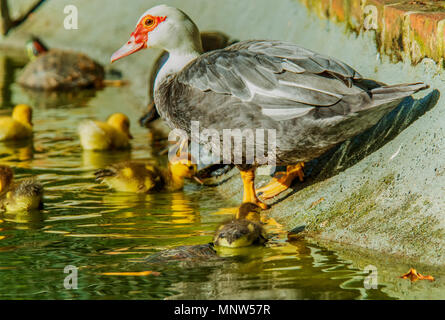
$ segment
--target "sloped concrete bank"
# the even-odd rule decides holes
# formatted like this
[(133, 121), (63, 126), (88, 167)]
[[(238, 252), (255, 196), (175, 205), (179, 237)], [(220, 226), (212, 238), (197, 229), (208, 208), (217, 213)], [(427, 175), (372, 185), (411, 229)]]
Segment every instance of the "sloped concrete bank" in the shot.
[[(333, 15), (325, 16), (331, 19), (320, 19), (319, 14), (296, 0), (269, 1), (265, 0), (235, 1), (178, 0), (165, 2), (182, 8), (193, 18), (202, 31), (216, 30), (240, 40), (258, 38), (280, 39), (296, 43), (313, 50), (339, 58), (357, 69), (363, 76), (390, 84), (423, 81), (431, 85), (430, 91), (407, 100), (370, 131), (344, 144), (306, 167), (307, 179), (279, 198), (267, 213), (290, 230), (305, 225), (305, 232), (313, 237), (361, 247), (406, 258), (426, 264), (445, 265), (445, 245), (444, 220), (445, 163), (444, 100), (439, 94), (443, 86), (444, 75), (441, 64), (442, 53), (434, 55), (426, 49), (417, 55), (414, 62), (411, 51), (391, 46), (391, 52), (396, 52), (402, 59), (395, 59), (379, 46), (382, 33), (377, 29), (360, 27), (365, 23), (363, 7), (359, 6), (357, 28), (351, 32), (351, 25)], [(80, 50), (107, 65), (111, 53), (127, 40), (138, 16), (146, 9), (160, 2), (149, 0), (134, 0), (124, 5), (119, 0), (77, 0), (75, 4), (79, 11), (79, 30), (67, 30), (63, 29), (64, 7), (72, 2), (67, 0), (49, 0), (25, 23), (0, 42), (3, 47), (20, 47), (31, 33), (41, 36), (50, 46)], [(120, 70), (132, 83), (129, 89), (135, 98), (127, 103), (129, 108), (144, 110), (147, 97), (147, 84), (152, 64), (159, 52), (147, 51), (112, 66)], [(241, 199), (241, 184), (237, 172), (233, 171), (222, 178), (216, 189), (236, 205)], [(357, 1), (310, 1), (310, 5), (320, 7), (322, 12), (332, 12), (333, 4), (356, 4)], [(402, 24), (403, 29), (408, 31), (412, 24)], [(386, 16), (378, 12), (377, 21)], [(438, 21), (434, 30), (442, 26)], [(268, 178), (261, 177), (259, 183)], [(345, 12), (352, 12), (349, 6)]]

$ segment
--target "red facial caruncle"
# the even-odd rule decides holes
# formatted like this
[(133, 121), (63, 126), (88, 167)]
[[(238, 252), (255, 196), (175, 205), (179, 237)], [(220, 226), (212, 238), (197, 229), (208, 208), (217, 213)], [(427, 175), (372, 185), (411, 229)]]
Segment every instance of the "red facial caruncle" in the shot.
[(162, 17), (147, 15), (140, 21), (135, 30), (135, 31), (130, 35), (135, 37), (135, 42), (138, 43), (144, 42), (146, 46), (146, 43), (148, 39), (148, 33), (154, 30), (161, 22), (165, 21), (166, 17)]
[(167, 17), (163, 17), (147, 15), (141, 19), (133, 33), (131, 33), (131, 36), (128, 42), (112, 55), (111, 62), (113, 62), (129, 55), (147, 47), (148, 36), (150, 32), (154, 30), (161, 22), (165, 21)]

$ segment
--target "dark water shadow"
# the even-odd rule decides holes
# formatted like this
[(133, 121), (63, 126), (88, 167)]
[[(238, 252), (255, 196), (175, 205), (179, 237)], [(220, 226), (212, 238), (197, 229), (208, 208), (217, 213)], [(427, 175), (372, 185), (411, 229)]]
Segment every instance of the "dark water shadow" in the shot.
[(333, 148), (320, 157), (305, 164), (305, 181), (296, 183), (292, 187), (293, 191), (284, 197), (277, 200), (273, 205), (282, 201), (304, 188), (320, 181), (325, 180), (336, 175), (352, 166), (379, 149), (391, 141), (399, 134), (436, 105), (440, 96), (440, 92), (436, 89), (421, 99), (416, 100), (411, 97), (405, 98), (398, 107), (393, 110), (384, 117), (373, 127)]
[(43, 211), (38, 210), (35, 210), (27, 212), (5, 213), (1, 213), (0, 217), (9, 224), (8, 228), (27, 230), (38, 230), (44, 228), (44, 221), (47, 216)]

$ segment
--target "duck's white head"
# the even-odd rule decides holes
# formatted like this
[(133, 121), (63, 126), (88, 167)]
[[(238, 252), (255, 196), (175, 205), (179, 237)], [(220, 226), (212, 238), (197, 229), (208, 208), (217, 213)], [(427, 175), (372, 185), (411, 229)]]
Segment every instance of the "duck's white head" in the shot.
[(146, 48), (158, 48), (163, 49), (171, 53), (175, 53), (182, 56), (198, 53), (202, 53), (202, 47), (200, 35), (198, 28), (188, 16), (183, 12), (176, 8), (164, 5), (160, 5), (147, 10), (139, 19), (135, 29), (128, 42), (112, 55), (111, 62), (115, 61)]

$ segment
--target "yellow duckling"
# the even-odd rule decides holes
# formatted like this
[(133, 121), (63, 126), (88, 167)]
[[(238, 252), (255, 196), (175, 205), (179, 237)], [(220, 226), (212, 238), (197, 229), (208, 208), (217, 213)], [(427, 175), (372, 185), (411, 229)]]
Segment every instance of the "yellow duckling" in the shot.
[(214, 237), (213, 244), (216, 246), (236, 248), (249, 246), (255, 244), (262, 244), (266, 242), (266, 235), (260, 221), (260, 214), (261, 208), (253, 203), (243, 203), (240, 207), (238, 212), (233, 220), (220, 226)]
[(149, 193), (150, 192), (163, 190), (168, 191), (175, 191), (183, 188), (185, 178), (193, 178), (198, 181), (201, 182), (195, 175), (197, 172), (197, 166), (190, 161), (192, 160), (179, 159), (169, 162), (168, 168), (164, 169), (160, 169), (153, 165), (139, 162), (124, 162), (112, 165), (105, 169), (99, 170), (95, 172), (96, 180), (107, 185), (111, 188), (121, 192)]
[(11, 117), (4, 116), (0, 118), (0, 141), (11, 140), (19, 140), (26, 139), (32, 137), (33, 133), (32, 126), (32, 108), (29, 106), (24, 104), (20, 104), (14, 107)]
[(78, 131), (83, 149), (88, 150), (102, 150), (125, 149), (130, 148), (130, 141), (133, 137), (130, 133), (130, 122), (127, 116), (121, 113), (113, 113), (107, 120), (107, 122), (103, 122), (90, 120), (86, 120), (79, 125)]
[(43, 208), (43, 186), (38, 182), (32, 179), (26, 179), (16, 183), (13, 183), (13, 173), (12, 169), (6, 166), (0, 166), (0, 209), (7, 212), (18, 212), (38, 210)]

